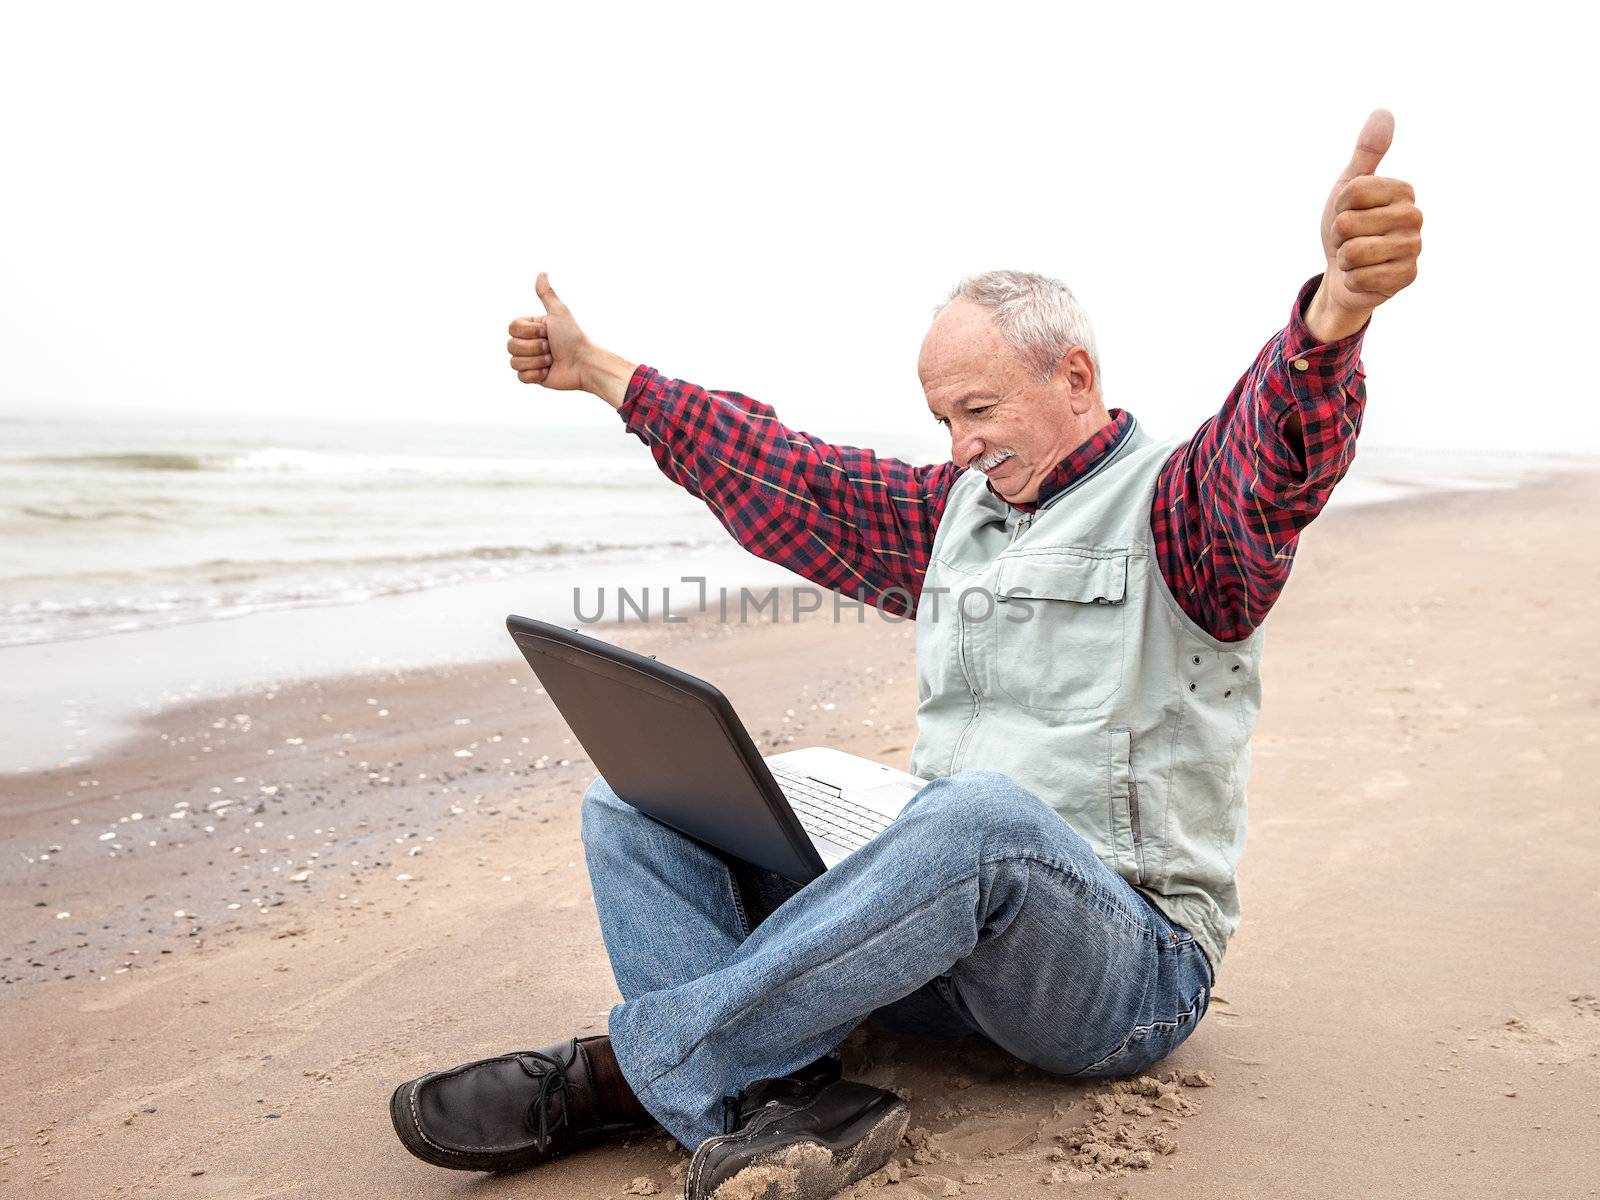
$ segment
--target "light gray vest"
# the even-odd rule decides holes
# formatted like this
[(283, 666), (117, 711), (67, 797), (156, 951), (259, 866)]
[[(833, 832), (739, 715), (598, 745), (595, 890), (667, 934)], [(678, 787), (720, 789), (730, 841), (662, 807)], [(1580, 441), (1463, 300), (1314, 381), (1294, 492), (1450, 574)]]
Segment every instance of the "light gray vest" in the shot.
[(1241, 642), (1222, 643), (1197, 626), (1177, 605), (1154, 557), (1151, 509), (1160, 470), (1187, 438), (1155, 442), (1136, 423), (1100, 462), (1034, 514), (1022, 514), (991, 494), (980, 471), (959, 475), (938, 528), (917, 611), (918, 733), (909, 770), (929, 780), (975, 768), (1003, 772), (1045, 800), (1092, 846), (1099, 858), (1195, 936), (1216, 970), (1240, 916), (1234, 875), (1244, 849), (1250, 738), (1260, 710), (1261, 627)]

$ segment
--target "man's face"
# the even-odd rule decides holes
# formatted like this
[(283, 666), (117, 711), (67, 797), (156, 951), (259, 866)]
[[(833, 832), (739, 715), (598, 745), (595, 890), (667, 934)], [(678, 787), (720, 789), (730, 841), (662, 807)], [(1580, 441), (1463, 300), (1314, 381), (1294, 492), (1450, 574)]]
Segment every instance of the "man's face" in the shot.
[(1087, 351), (1076, 347), (1058, 363), (1050, 379), (1041, 381), (1034, 367), (1004, 340), (988, 309), (959, 297), (941, 310), (925, 338), (919, 358), (918, 371), (931, 413), (951, 435), (951, 457), (957, 466), (983, 470), (997, 492), (1010, 503), (1036, 501), (1040, 482), (1051, 469), (1109, 421)]

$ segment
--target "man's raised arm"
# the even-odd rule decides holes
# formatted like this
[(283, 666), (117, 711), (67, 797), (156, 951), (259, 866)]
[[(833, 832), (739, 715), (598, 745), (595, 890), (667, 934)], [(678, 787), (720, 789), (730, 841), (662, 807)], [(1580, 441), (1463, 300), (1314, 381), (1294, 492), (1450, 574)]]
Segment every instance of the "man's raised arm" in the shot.
[(938, 523), (958, 468), (950, 462), (919, 467), (857, 447), (835, 445), (783, 425), (769, 406), (733, 392), (715, 392), (664, 376), (603, 349), (588, 339), (542, 273), (535, 286), (546, 314), (513, 320), (508, 350), (519, 379), (557, 390), (587, 390), (618, 410), (628, 430), (645, 442), (665, 475), (704, 502), (745, 549), (824, 586), (901, 616), (913, 613)]
[(1286, 585), (1300, 532), (1318, 515), (1352, 463), (1366, 398), (1360, 351), (1372, 311), (1416, 279), (1422, 217), (1408, 182), (1374, 174), (1393, 138), (1394, 116), (1382, 108), (1367, 117), (1351, 158), (1331, 189), (1320, 223), (1326, 270), (1302, 287), (1284, 329), (1270, 338), (1219, 411), (1166, 463), (1150, 514), (1163, 574), (1180, 606), (1196, 623), (1221, 641), (1240, 641), (1260, 625)]

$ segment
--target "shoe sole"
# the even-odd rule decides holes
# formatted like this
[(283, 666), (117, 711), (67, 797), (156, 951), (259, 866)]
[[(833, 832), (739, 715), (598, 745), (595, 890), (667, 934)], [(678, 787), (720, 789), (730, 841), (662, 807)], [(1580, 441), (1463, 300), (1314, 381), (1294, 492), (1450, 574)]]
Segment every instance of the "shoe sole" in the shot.
[[(887, 1105), (871, 1107), (831, 1138), (797, 1137), (749, 1152), (743, 1149), (758, 1138), (739, 1133), (710, 1138), (696, 1150), (686, 1174), (685, 1200), (822, 1200), (831, 1197), (889, 1163), (909, 1123), (909, 1107), (897, 1097)], [(749, 1159), (707, 1191), (706, 1179), (715, 1169), (748, 1153)]]

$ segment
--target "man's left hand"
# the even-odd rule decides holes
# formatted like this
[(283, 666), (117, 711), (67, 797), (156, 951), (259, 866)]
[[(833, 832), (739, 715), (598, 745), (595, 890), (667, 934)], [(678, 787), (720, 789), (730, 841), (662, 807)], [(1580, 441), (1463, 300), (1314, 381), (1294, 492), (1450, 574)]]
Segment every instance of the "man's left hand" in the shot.
[(1327, 264), (1323, 279), (1307, 311), (1306, 320), (1312, 333), (1326, 343), (1361, 330), (1375, 308), (1415, 281), (1421, 245), (1422, 214), (1416, 206), (1413, 189), (1407, 182), (1374, 174), (1393, 140), (1394, 116), (1386, 109), (1377, 109), (1367, 118), (1353, 155), (1331, 191), (1321, 220), (1321, 235)]

